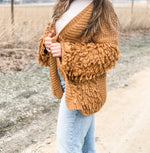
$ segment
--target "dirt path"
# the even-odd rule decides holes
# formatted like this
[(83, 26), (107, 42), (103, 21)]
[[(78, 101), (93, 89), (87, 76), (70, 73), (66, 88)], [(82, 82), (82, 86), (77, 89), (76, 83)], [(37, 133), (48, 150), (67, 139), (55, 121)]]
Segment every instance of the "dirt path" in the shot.
[[(0, 88), (0, 120), (0, 153), (20, 153), (31, 145), (33, 145), (41, 142), (48, 141), (55, 135), (59, 101), (52, 95), (48, 72), (49, 72), (49, 68), (45, 67), (41, 67), (37, 64), (36, 57), (32, 57), (33, 53), (30, 49), (12, 48), (11, 49), (11, 45), (4, 44), (3, 46), (0, 46)], [(135, 37), (120, 42), (119, 47), (121, 52), (119, 61), (115, 67), (111, 69), (107, 75), (107, 89), (108, 93), (117, 89), (126, 87), (132, 83), (131, 77), (138, 72), (139, 72), (146, 68), (150, 68), (150, 44), (149, 42), (150, 38), (150, 34), (139, 37), (135, 38)], [(105, 149), (105, 144), (102, 136), (96, 141), (101, 140), (103, 143)]]
[[(96, 143), (97, 153), (149, 153), (150, 147), (150, 141), (149, 137), (150, 133), (150, 118), (149, 114), (150, 110), (150, 69), (147, 69), (136, 74), (130, 79), (131, 83), (127, 86), (108, 92), (107, 100), (104, 106), (101, 111), (96, 114), (96, 123), (95, 121), (96, 129)], [(36, 144), (35, 146), (32, 146), (22, 153), (56, 153), (56, 142), (55, 138), (52, 140), (48, 139), (44, 142), (40, 144)]]

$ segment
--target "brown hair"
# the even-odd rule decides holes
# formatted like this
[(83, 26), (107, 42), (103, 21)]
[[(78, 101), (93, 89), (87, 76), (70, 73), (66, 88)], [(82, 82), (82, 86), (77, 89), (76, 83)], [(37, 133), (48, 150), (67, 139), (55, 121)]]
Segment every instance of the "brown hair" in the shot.
[[(93, 0), (93, 4), (94, 4), (90, 19), (89, 19), (88, 23), (86, 27), (83, 31), (81, 35), (81, 36), (85, 37), (89, 37), (90, 34), (91, 36), (91, 30), (92, 32), (92, 37), (97, 31), (98, 30), (102, 31), (102, 19), (107, 23), (110, 28), (114, 28), (114, 27), (111, 20), (110, 13), (113, 10), (114, 13), (117, 20), (118, 20), (116, 13), (114, 11), (112, 4), (109, 0)], [(55, 22), (60, 18), (63, 13), (67, 11), (70, 5), (73, 1), (74, 0), (57, 0), (57, 1), (53, 9), (53, 13), (51, 19), (51, 23)]]

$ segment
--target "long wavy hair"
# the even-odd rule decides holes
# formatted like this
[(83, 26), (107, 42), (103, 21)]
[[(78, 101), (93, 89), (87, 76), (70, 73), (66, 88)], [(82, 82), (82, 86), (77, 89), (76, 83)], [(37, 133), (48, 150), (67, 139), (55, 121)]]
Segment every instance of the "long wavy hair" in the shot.
[[(118, 20), (117, 16), (113, 8), (112, 3), (108, 0), (93, 0), (93, 4), (94, 4), (92, 12), (90, 18), (86, 27), (83, 31), (81, 35), (81, 36), (86, 37), (87, 37), (91, 36), (91, 32), (92, 33), (92, 37), (97, 31), (98, 30), (102, 31), (102, 27), (101, 20), (102, 19), (106, 22), (107, 22), (110, 28), (114, 28), (111, 20), (110, 13), (113, 10), (115, 14), (117, 20)], [(57, 1), (54, 7), (53, 8), (53, 12), (51, 18), (50, 17), (51, 23), (52, 23), (56, 22), (61, 16), (63, 13), (67, 11), (70, 5), (73, 1), (74, 0), (57, 0)]]

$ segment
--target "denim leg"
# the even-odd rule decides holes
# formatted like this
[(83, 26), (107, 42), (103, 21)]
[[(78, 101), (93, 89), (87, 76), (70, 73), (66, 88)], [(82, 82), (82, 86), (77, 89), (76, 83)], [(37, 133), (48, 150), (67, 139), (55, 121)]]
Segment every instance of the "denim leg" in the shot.
[(60, 80), (63, 92), (65, 92), (65, 82), (62, 77), (59, 71), (57, 69)]
[(95, 142), (95, 116), (93, 113), (93, 116), (91, 124), (86, 136), (84, 140), (84, 144), (82, 149), (83, 153), (96, 153)]
[[(59, 109), (57, 125), (57, 153), (82, 153), (82, 148), (84, 144), (85, 138), (89, 130), (89, 127), (92, 131), (92, 128), (90, 128), (93, 121), (93, 115), (85, 116), (81, 114), (78, 110), (68, 110), (68, 109), (65, 103), (65, 91), (61, 100), (61, 101)], [(90, 136), (89, 134), (89, 139), (91, 139)], [(94, 153), (96, 152), (91, 152)]]

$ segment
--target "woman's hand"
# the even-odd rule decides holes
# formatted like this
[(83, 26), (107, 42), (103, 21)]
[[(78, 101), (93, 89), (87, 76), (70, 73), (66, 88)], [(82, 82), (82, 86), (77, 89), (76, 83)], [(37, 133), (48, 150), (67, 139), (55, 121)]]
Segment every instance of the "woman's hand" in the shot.
[(55, 57), (61, 57), (62, 55), (62, 51), (61, 44), (58, 42), (54, 43), (51, 43), (51, 52), (54, 58)]
[(51, 52), (51, 42), (52, 44), (51, 40), (53, 35), (54, 35), (54, 31), (53, 31), (50, 33), (49, 34), (46, 38), (45, 36), (44, 43), (45, 47), (48, 52)]
[(57, 42), (56, 43), (52, 43), (51, 40), (54, 33), (54, 31), (53, 31), (45, 38), (44, 43), (47, 51), (52, 53), (53, 57), (61, 57), (62, 55), (62, 51), (61, 44)]

